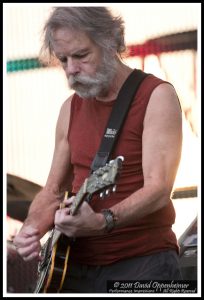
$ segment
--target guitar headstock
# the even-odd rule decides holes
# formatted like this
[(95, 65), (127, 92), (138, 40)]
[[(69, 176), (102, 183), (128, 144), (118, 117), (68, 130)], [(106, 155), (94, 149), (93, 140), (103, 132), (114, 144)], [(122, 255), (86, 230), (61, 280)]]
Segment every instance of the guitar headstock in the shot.
[(118, 156), (116, 159), (112, 160), (103, 167), (101, 167), (92, 173), (89, 178), (86, 179), (81, 187), (79, 191), (76, 195), (71, 206), (70, 210), (70, 214), (73, 215), (76, 213), (79, 207), (86, 197), (86, 200), (90, 199), (95, 192), (101, 192), (100, 196), (103, 198), (105, 196), (109, 195), (110, 189), (112, 186), (112, 191), (115, 191), (117, 177), (122, 166), (122, 163), (124, 159), (123, 156)]
[(122, 161), (125, 159), (121, 156), (118, 156), (116, 159), (112, 160), (103, 167), (101, 167), (92, 173), (93, 174), (89, 177), (87, 181), (86, 192), (91, 195), (102, 190), (106, 189), (106, 194), (108, 194), (107, 190), (109, 190), (107, 188), (113, 187), (115, 186), (117, 177), (122, 166)]

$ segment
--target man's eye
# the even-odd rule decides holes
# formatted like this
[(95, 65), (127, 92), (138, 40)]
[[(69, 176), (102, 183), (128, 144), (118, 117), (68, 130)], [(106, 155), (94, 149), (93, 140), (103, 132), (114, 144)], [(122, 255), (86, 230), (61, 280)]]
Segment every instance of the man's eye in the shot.
[(86, 57), (87, 55), (87, 53), (83, 54), (77, 54), (72, 56), (77, 59), (82, 59)]
[(59, 58), (60, 62), (65, 63), (67, 62), (67, 58), (65, 57), (59, 57), (58, 60)]

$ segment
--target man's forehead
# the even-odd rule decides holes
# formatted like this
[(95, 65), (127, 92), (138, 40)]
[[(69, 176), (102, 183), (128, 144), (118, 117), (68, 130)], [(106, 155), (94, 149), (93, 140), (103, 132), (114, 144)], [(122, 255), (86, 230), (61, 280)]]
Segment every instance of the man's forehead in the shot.
[(90, 48), (95, 44), (88, 36), (88, 35), (83, 32), (79, 31), (72, 30), (65, 28), (61, 29), (59, 29), (54, 32), (53, 33), (51, 42), (54, 50), (56, 52), (62, 51), (75, 52), (88, 50)]
[(82, 30), (70, 28), (68, 27), (58, 27), (60, 28), (53, 29), (51, 32), (51, 36), (53, 41), (64, 40), (75, 39), (86, 40), (90, 40), (90, 39), (87, 33)]

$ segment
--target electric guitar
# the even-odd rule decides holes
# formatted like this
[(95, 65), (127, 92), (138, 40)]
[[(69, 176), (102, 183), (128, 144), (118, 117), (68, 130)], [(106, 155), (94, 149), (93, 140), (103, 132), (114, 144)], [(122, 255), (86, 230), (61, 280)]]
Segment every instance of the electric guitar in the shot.
[[(53, 228), (48, 239), (44, 245), (41, 250), (41, 254), (42, 260), (38, 263), (38, 267), (37, 282), (33, 293), (58, 293), (62, 289), (67, 269), (67, 265), (71, 243), (72, 243), (72, 239), (71, 239), (54, 228)], [(81, 204), (85, 201), (90, 201), (94, 193), (100, 192), (100, 197), (108, 196), (110, 192), (110, 187), (114, 192), (116, 188), (116, 181), (124, 159), (122, 156), (118, 156), (115, 160), (111, 160), (109, 163), (93, 172), (88, 178), (86, 178), (83, 184), (78, 192), (75, 196), (70, 208), (70, 214), (75, 215)], [(65, 194), (65, 198), (67, 198), (68, 191)]]

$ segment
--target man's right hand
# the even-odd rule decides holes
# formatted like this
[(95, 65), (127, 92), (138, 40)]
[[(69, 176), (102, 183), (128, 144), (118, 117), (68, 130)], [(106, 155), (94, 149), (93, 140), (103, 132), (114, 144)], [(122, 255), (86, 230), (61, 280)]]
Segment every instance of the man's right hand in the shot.
[(35, 259), (33, 258), (38, 258), (40, 261), (40, 255), (39, 255), (41, 248), (40, 239), (40, 235), (38, 230), (30, 225), (25, 225), (15, 237), (13, 241), (13, 243), (15, 246), (17, 251), (24, 261), (29, 261)]

